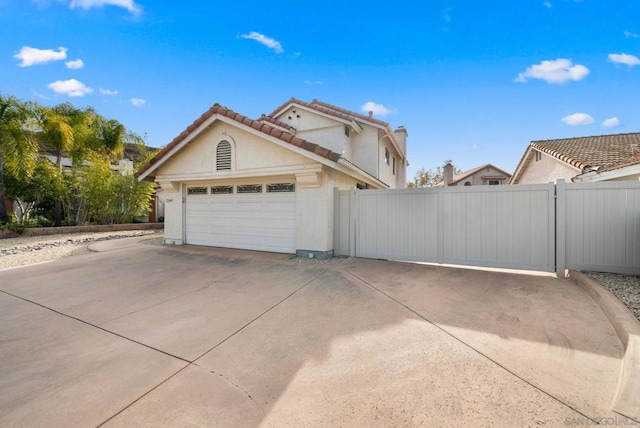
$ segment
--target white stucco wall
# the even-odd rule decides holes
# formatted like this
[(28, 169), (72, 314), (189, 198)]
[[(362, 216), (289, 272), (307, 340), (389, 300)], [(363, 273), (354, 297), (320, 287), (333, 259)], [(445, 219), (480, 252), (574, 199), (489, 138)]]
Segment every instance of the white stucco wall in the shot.
[(179, 152), (179, 155), (169, 160), (158, 168), (158, 175), (164, 176), (209, 173), (212, 178), (228, 176), (230, 171), (215, 171), (215, 154), (217, 143), (223, 140), (229, 141), (232, 145), (233, 155), (233, 163), (232, 172), (239, 172), (261, 168), (278, 168), (312, 164), (314, 161), (257, 136), (222, 122), (216, 122), (208, 129), (199, 135)]
[(541, 160), (535, 161), (535, 151), (532, 152), (520, 176), (515, 184), (542, 184), (552, 182), (557, 179), (564, 179), (569, 183), (572, 178), (581, 173), (580, 169), (569, 166), (565, 163), (558, 160), (544, 153), (541, 153)]
[(165, 202), (164, 209), (165, 220), (164, 227), (164, 242), (168, 244), (181, 245), (184, 243), (183, 227), (183, 190), (181, 185), (177, 191), (170, 192), (162, 190), (158, 192), (160, 197)]
[(319, 114), (295, 107), (291, 107), (275, 118), (278, 120), (296, 128), (296, 136), (335, 152), (342, 154), (349, 158), (350, 154), (349, 139), (345, 134), (345, 123), (331, 119)]

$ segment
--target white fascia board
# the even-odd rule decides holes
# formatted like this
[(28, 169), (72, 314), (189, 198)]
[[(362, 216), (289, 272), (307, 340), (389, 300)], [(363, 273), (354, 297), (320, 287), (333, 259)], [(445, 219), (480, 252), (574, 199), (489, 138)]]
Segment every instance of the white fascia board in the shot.
[(343, 173), (359, 180), (368, 184), (378, 187), (382, 189), (387, 189), (391, 187), (389, 185), (374, 177), (347, 161), (341, 158), (336, 165), (335, 169)]
[(640, 164), (638, 164), (600, 173), (594, 171), (579, 175), (571, 179), (574, 182), (593, 182), (613, 180), (624, 177), (629, 176), (636, 175), (640, 174)]

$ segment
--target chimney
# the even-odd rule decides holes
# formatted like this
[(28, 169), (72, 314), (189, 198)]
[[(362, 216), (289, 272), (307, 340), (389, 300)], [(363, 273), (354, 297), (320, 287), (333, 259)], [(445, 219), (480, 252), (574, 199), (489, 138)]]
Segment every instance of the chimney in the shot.
[(450, 163), (452, 162), (448, 162), (444, 165), (443, 170), (443, 182), (444, 186), (449, 186), (450, 184), (453, 180), (453, 165)]
[(373, 117), (373, 112), (374, 111), (370, 110), (368, 112), (368, 117), (371, 118)]
[(408, 132), (404, 126), (399, 126), (394, 132), (394, 134), (400, 146), (400, 148), (402, 152), (401, 154), (406, 157), (406, 145), (408, 136)]
[(631, 144), (631, 148), (632, 158), (637, 158), (638, 156), (638, 145), (636, 144)]

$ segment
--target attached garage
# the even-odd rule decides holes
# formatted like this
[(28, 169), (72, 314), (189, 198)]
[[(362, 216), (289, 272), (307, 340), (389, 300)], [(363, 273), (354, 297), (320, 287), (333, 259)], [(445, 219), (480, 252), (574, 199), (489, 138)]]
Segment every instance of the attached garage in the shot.
[(267, 183), (227, 185), (208, 185), (188, 186), (186, 198), (186, 244), (266, 251), (292, 254), (296, 252), (296, 196), (294, 183)]
[[(164, 243), (170, 245), (186, 244), (293, 254), (306, 258), (326, 258), (333, 254), (333, 216), (335, 189), (348, 189), (357, 187), (380, 188), (389, 187), (336, 152), (299, 137), (293, 126), (265, 116), (256, 121), (218, 105), (214, 105), (141, 168), (137, 174), (138, 180), (154, 180), (158, 186), (158, 198), (165, 204)], [(330, 143), (346, 141), (345, 125), (364, 132), (355, 120), (342, 118), (346, 114), (336, 111), (332, 115), (333, 125), (325, 140)], [(305, 118), (313, 126), (327, 124), (327, 117), (321, 120), (319, 115), (327, 113), (309, 111), (292, 115), (291, 119)], [(378, 154), (378, 144), (362, 144)], [(379, 132), (370, 132), (377, 143)], [(371, 120), (363, 115), (359, 120)]]

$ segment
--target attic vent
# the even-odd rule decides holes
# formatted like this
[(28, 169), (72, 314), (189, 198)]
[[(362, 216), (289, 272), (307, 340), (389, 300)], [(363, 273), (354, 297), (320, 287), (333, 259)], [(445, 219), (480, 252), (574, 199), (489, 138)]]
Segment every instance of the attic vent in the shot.
[(217, 145), (216, 152), (216, 171), (227, 170), (231, 170), (231, 157), (232, 159), (231, 144), (227, 141), (222, 141)]

